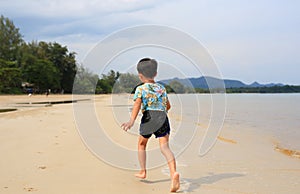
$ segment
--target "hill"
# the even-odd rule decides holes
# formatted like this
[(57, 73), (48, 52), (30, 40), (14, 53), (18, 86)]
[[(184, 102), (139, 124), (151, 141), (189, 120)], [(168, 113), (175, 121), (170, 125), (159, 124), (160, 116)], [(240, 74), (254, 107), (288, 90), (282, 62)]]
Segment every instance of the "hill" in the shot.
[(169, 85), (172, 81), (176, 81), (180, 83), (186, 87), (201, 88), (201, 89), (216, 88), (226, 88), (254, 88), (267, 87), (280, 86), (284, 86), (284, 84), (279, 83), (275, 83), (261, 84), (257, 82), (253, 82), (252, 84), (246, 84), (241, 81), (237, 80), (225, 79), (220, 79), (208, 76), (201, 76), (203, 77), (195, 78), (187, 78), (183, 79), (177, 78), (169, 79), (160, 81), (161, 83)]

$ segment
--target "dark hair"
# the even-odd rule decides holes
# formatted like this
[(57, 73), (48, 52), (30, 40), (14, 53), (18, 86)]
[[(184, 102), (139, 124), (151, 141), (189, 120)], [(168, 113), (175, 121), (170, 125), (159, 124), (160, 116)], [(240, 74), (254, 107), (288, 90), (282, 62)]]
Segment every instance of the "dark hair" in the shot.
[(144, 58), (140, 60), (137, 65), (137, 69), (138, 73), (140, 73), (146, 77), (149, 78), (154, 78), (157, 73), (157, 65), (158, 65), (156, 60), (154, 59), (146, 58)]

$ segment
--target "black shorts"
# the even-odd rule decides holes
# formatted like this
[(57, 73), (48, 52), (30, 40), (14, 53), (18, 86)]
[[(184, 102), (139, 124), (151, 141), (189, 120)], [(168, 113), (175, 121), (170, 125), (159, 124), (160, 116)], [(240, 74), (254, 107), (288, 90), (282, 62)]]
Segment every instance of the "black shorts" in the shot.
[(170, 134), (170, 127), (168, 118), (166, 113), (163, 111), (147, 110), (149, 111), (144, 111), (143, 116), (141, 120), (140, 129), (140, 135), (141, 135), (145, 138), (149, 138), (154, 134), (156, 138), (163, 137), (169, 134)]

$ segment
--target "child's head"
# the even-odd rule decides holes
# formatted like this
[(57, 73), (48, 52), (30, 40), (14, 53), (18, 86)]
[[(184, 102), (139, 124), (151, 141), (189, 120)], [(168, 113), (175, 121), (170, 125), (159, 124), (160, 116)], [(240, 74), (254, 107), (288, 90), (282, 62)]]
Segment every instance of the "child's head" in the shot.
[(153, 59), (148, 58), (144, 58), (140, 60), (137, 65), (137, 70), (139, 74), (141, 74), (146, 78), (147, 78), (151, 79), (155, 77), (157, 73), (157, 61)]

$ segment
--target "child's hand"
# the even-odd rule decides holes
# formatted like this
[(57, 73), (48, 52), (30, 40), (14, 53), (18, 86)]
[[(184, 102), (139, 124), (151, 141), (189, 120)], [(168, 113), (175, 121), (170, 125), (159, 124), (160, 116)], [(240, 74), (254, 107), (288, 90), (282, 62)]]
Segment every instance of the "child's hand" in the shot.
[(123, 130), (127, 131), (133, 126), (134, 122), (133, 121), (129, 121), (127, 122), (122, 124), (121, 127)]

